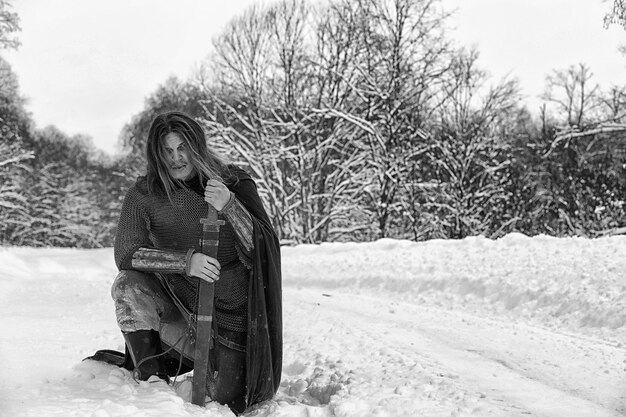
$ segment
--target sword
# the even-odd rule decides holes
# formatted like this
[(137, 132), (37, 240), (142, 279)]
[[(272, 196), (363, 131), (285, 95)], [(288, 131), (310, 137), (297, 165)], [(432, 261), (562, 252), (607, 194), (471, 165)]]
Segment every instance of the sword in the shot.
[[(200, 279), (198, 290), (198, 303), (197, 322), (193, 377), (192, 384), (192, 403), (198, 405), (204, 406), (206, 394), (206, 386), (209, 363), (209, 354), (211, 347), (211, 331), (213, 319), (214, 297), (214, 284)], [(207, 217), (199, 220), (203, 227), (203, 233), (201, 241), (201, 253), (217, 259), (218, 246), (219, 244), (219, 230), (224, 221), (218, 219), (217, 211), (209, 203)]]

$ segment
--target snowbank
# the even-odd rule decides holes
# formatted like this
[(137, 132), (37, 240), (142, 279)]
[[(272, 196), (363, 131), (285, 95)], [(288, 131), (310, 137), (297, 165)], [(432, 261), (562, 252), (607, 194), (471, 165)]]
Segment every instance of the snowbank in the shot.
[(621, 341), (626, 341), (626, 256), (626, 237), (621, 236), (591, 240), (582, 238), (555, 238), (547, 236), (529, 237), (519, 234), (511, 234), (497, 240), (490, 240), (483, 237), (473, 237), (460, 240), (437, 240), (425, 242), (415, 242), (384, 239), (370, 243), (336, 243), (283, 248), (284, 258), (285, 284), (297, 286), (312, 286), (330, 290), (336, 288), (362, 293), (372, 293), (399, 300), (491, 315), (504, 315), (524, 319), (550, 327), (561, 327)]

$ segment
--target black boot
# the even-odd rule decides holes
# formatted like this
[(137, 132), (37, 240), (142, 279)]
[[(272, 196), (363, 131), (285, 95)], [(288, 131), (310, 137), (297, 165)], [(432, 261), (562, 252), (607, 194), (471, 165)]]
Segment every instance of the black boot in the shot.
[(143, 381), (148, 380), (150, 376), (155, 375), (169, 384), (169, 378), (165, 369), (164, 360), (160, 337), (158, 332), (154, 330), (141, 330), (133, 332), (123, 333), (125, 341), (135, 366), (136, 378)]

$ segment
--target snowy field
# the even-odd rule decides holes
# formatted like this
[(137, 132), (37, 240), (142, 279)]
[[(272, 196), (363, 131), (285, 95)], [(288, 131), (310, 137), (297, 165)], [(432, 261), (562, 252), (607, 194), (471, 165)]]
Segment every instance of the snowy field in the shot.
[[(275, 399), (249, 410), (245, 416), (276, 417), (517, 416), (626, 416), (626, 237), (583, 239), (530, 238), (514, 234), (495, 241), (482, 238), (417, 243), (389, 240), (363, 244), (323, 244), (283, 248), (285, 349), (282, 385)], [(111, 249), (91, 250), (0, 248), (0, 364), (0, 416), (233, 416), (227, 408), (212, 403), (205, 409), (188, 403), (189, 378), (179, 378), (175, 385), (136, 383), (127, 371), (81, 359), (101, 348), (123, 350), (122, 337), (116, 325), (109, 289), (116, 273)]]

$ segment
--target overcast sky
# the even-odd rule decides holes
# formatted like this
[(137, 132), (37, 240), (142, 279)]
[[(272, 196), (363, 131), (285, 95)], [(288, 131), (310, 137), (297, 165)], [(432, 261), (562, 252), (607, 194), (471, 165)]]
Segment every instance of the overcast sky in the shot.
[[(172, 74), (185, 79), (192, 70), (211, 51), (211, 39), (233, 17), (252, 4), (254, 0), (229, 0), (223, 1), (189, 0), (166, 1), (156, 0), (13, 0), (14, 10), (20, 14), (22, 30), (19, 35), (22, 45), (17, 51), (2, 51), (19, 77), (20, 91), (28, 100), (28, 107), (38, 127), (54, 124), (68, 134), (84, 133), (92, 137), (97, 147), (112, 154), (116, 149), (119, 132), (132, 116), (142, 110), (144, 99)], [(590, 66), (598, 83), (604, 87), (626, 84), (626, 58), (616, 51), (620, 43), (626, 43), (626, 31), (619, 27), (603, 29), (603, 16), (611, 5), (603, 0), (443, 0), (444, 6), (458, 9), (451, 23), (457, 27), (455, 36), (461, 44), (476, 45), (481, 54), (480, 63), (497, 79), (508, 74), (519, 79), (530, 104), (543, 89), (545, 78), (552, 70), (583, 62)]]

